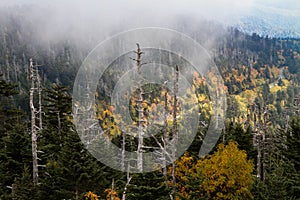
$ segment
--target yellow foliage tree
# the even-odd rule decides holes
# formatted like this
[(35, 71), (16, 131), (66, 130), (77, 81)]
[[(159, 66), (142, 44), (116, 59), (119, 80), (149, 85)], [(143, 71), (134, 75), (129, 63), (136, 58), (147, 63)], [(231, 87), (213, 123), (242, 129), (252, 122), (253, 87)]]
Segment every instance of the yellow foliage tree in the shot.
[(99, 200), (98, 196), (99, 197), (97, 194), (96, 194), (90, 191), (88, 192), (84, 195), (86, 200)]
[(117, 191), (113, 190), (110, 188), (108, 189), (107, 190), (106, 188), (105, 193), (107, 193), (106, 199), (109, 200), (120, 200), (120, 199), (117, 194)]
[[(186, 198), (190, 198), (189, 191), (187, 187), (186, 187), (189, 180), (188, 178), (190, 174), (195, 174), (195, 166), (196, 162), (194, 158), (187, 153), (185, 153), (182, 157), (175, 162), (176, 166), (175, 174), (176, 178), (176, 184), (175, 182), (176, 191), (181, 194), (181, 196), (185, 197)], [(169, 167), (168, 172), (169, 175), (171, 175), (172, 171), (172, 167)], [(169, 187), (171, 187), (171, 181), (168, 182)], [(177, 197), (176, 200), (178, 199)]]
[(204, 194), (210, 199), (248, 199), (253, 197), (250, 191), (251, 186), (253, 183), (253, 179), (251, 174), (253, 170), (253, 164), (251, 160), (247, 160), (247, 156), (245, 152), (238, 149), (238, 146), (236, 142), (230, 141), (228, 145), (220, 144), (217, 151), (212, 155), (209, 156), (205, 159), (198, 161), (196, 168), (198, 173), (203, 179), (201, 187), (204, 191)]

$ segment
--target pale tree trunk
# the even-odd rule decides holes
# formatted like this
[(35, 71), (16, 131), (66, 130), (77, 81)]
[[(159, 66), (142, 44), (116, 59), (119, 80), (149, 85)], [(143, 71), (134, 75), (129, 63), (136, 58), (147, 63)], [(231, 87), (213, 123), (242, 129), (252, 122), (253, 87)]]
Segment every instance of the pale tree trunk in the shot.
[(163, 174), (165, 181), (166, 186), (168, 186), (167, 168), (166, 156), (167, 146), (168, 142), (169, 143), (168, 125), (167, 119), (168, 113), (168, 101), (167, 97), (168, 93), (167, 88), (167, 82), (163, 85), (164, 95), (164, 129), (163, 143), (162, 160), (163, 170)]
[(289, 111), (288, 107), (285, 107), (285, 119), (284, 132), (287, 133), (288, 133), (289, 125)]
[[(43, 128), (42, 121), (42, 94), (41, 79), (37, 69), (38, 65), (33, 66), (33, 60), (34, 59), (30, 58), (29, 68), (30, 76), (29, 74), (30, 82), (30, 97), (29, 101), (31, 113), (31, 126), (32, 146), (33, 166), (33, 182), (36, 187), (38, 184), (38, 160), (37, 151), (38, 153), (37, 146), (37, 137), (38, 133), (42, 131), (42, 126)], [(35, 90), (39, 91), (38, 92), (38, 110), (36, 110), (34, 103), (34, 98)], [(37, 118), (39, 123), (37, 124)]]
[(34, 99), (35, 81), (35, 77), (34, 72), (33, 61), (34, 60), (30, 59), (30, 79), (31, 83), (30, 94), (30, 100), (31, 118), (31, 127), (32, 143), (32, 147), (33, 165), (33, 182), (36, 187), (38, 183), (38, 166), (37, 147), (37, 136), (36, 117), (36, 110), (34, 106)]
[(268, 130), (267, 129), (267, 124), (268, 110), (267, 106), (265, 106), (264, 110), (263, 121), (264, 119), (263, 129), (263, 131), (264, 129), (262, 138), (263, 148), (263, 154), (262, 171), (262, 179), (264, 183), (266, 176), (266, 166), (267, 168), (266, 164), (268, 155), (267, 156), (268, 152), (266, 148), (266, 134)]
[(260, 102), (258, 105), (258, 109), (255, 110), (255, 119), (254, 121), (257, 128), (256, 134), (255, 136), (256, 140), (257, 152), (257, 178), (258, 178), (264, 182), (266, 177), (266, 173), (268, 154), (269, 153), (266, 145), (268, 140), (269, 143), (270, 141), (271, 143), (270, 138), (267, 138), (268, 128), (268, 109), (266, 104), (263, 108)]
[[(143, 145), (144, 127), (145, 121), (143, 111), (143, 104), (142, 106), (143, 100), (143, 96), (144, 94), (141, 83), (141, 79), (139, 79), (137, 85), (138, 83), (138, 89), (137, 87), (138, 93), (138, 98), (136, 101), (137, 105), (138, 119), (138, 138), (137, 157), (137, 165), (138, 171), (142, 172), (143, 170)], [(137, 55), (136, 59), (132, 59), (136, 62), (138, 76), (141, 78), (141, 67), (142, 65), (141, 60), (141, 56), (143, 53), (140, 48), (139, 44), (137, 44), (137, 51), (135, 51), (136, 55)]]
[(259, 133), (256, 137), (257, 137), (257, 178), (261, 179), (261, 138)]
[(171, 185), (172, 187), (171, 196), (173, 196), (176, 190), (176, 185), (175, 187), (176, 181), (175, 173), (176, 171), (176, 166), (175, 162), (176, 158), (176, 147), (178, 139), (178, 125), (177, 118), (178, 100), (178, 87), (179, 73), (179, 69), (177, 65), (176, 64), (175, 71), (174, 89), (173, 106), (173, 116), (172, 135), (172, 145), (173, 143), (172, 152), (172, 180)]
[(122, 200), (126, 200), (126, 194), (128, 185), (129, 185), (132, 178), (130, 175), (129, 171), (129, 167), (130, 167), (128, 164), (127, 175), (127, 181), (124, 188), (122, 198)]
[[(126, 135), (125, 130), (122, 129), (122, 128), (121, 126), (122, 133), (122, 145), (121, 162), (121, 167), (122, 171), (125, 171), (125, 154), (126, 148), (125, 150), (126, 144)], [(127, 181), (124, 187), (122, 196), (122, 200), (126, 200), (127, 188), (130, 183), (130, 182), (132, 178), (130, 175), (130, 162), (128, 162), (127, 165)]]
[(125, 171), (125, 153), (126, 149), (125, 151), (126, 141), (126, 134), (124, 130), (120, 130), (122, 131), (122, 146), (121, 161), (121, 170), (124, 171)]
[(110, 200), (113, 200), (114, 198), (114, 193), (113, 195), (114, 191), (114, 179), (112, 179), (112, 187), (111, 191)]
[(261, 179), (262, 177), (261, 178), (262, 173), (261, 164), (262, 160), (261, 162), (262, 156), (262, 140), (261, 129), (262, 131), (261, 122), (262, 122), (261, 117), (261, 106), (260, 103), (257, 111), (258, 122), (257, 120), (258, 125), (256, 126), (258, 126), (257, 137), (257, 152), (258, 150), (257, 155), (257, 178)]
[(41, 131), (43, 127), (42, 124), (42, 93), (41, 80), (40, 76), (37, 70), (37, 83), (38, 95), (39, 109), (38, 114), (39, 112), (39, 127)]

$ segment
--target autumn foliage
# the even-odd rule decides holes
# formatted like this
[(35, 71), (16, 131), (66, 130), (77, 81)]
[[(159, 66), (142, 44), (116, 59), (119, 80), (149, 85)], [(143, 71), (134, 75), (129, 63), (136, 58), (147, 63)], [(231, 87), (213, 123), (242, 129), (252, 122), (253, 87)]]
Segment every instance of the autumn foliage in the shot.
[(204, 179), (201, 186), (206, 193), (210, 199), (246, 199), (252, 196), (250, 192), (250, 188), (253, 182), (251, 174), (253, 170), (253, 165), (252, 161), (247, 160), (247, 156), (245, 152), (238, 149), (238, 146), (236, 142), (231, 141), (228, 145), (220, 144), (218, 148), (217, 152), (202, 161), (200, 160), (197, 164), (197, 172), (201, 174)]
[[(176, 163), (176, 173), (177, 181), (176, 185), (179, 196), (189, 199), (201, 199), (205, 198), (212, 199), (249, 199), (253, 198), (250, 189), (253, 183), (252, 173), (254, 167), (252, 161), (248, 160), (245, 152), (238, 149), (238, 146), (236, 142), (230, 141), (228, 145), (220, 144), (217, 151), (203, 159), (199, 159), (196, 163), (194, 158), (185, 153)], [(195, 182), (198, 182), (198, 186), (195, 187)]]

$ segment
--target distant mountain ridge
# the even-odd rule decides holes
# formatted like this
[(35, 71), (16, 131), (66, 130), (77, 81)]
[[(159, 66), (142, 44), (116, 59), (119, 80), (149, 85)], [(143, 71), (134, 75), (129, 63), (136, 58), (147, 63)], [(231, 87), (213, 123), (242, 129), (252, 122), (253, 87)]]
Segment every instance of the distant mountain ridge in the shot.
[(300, 38), (300, 11), (297, 10), (285, 9), (269, 6), (257, 5), (247, 15), (241, 16), (239, 22), (234, 25), (238, 29), (248, 34), (256, 33), (261, 36), (267, 36), (274, 38)]

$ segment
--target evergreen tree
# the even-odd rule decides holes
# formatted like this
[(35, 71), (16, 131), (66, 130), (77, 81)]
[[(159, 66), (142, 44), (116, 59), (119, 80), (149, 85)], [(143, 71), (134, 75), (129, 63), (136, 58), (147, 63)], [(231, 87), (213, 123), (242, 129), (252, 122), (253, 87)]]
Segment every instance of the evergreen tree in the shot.
[[(15, 86), (3, 80), (0, 80), (0, 98), (1, 102), (0, 109), (0, 143), (1, 147), (0, 154), (0, 161), (1, 165), (0, 170), (0, 198), (5, 199), (12, 198), (12, 193), (15, 186), (18, 186), (18, 183), (14, 183), (15, 180), (21, 178), (24, 166), (25, 165), (30, 166), (32, 161), (31, 156), (30, 136), (27, 125), (24, 120), (24, 114), (20, 110), (16, 109), (12, 101), (12, 97), (10, 96), (17, 94), (17, 91), (15, 90)], [(31, 171), (28, 168), (27, 171)]]
[(253, 189), (254, 199), (269, 200), (275, 200), (282, 199), (284, 200), (297, 199), (299, 198), (298, 194), (294, 191), (295, 186), (298, 187), (299, 179), (295, 183), (295, 175), (296, 171), (293, 165), (290, 161), (282, 160), (284, 159), (280, 159), (272, 162), (272, 166), (269, 168), (269, 172), (266, 175), (265, 181), (257, 180)]
[(32, 199), (32, 200), (37, 199), (37, 200), (39, 199), (36, 192), (35, 193), (34, 186), (32, 180), (32, 175), (31, 171), (28, 166), (25, 165), (24, 168), (23, 172), (21, 177), (16, 177), (12, 186), (12, 198), (13, 200), (17, 200)]
[(47, 91), (45, 110), (46, 119), (42, 137), (40, 140), (40, 149), (45, 153), (41, 154), (44, 167), (41, 171), (41, 181), (40, 192), (42, 198), (53, 199), (62, 199), (83, 198), (83, 195), (89, 191), (100, 192), (104, 192), (104, 188), (107, 188), (109, 181), (105, 175), (104, 171), (105, 167), (89, 154), (83, 145), (79, 137), (71, 120), (71, 96), (67, 93), (67, 89), (65, 87), (58, 85), (53, 85), (52, 90)]
[(161, 172), (156, 171), (156, 172), (147, 173), (139, 174), (134, 175), (128, 188), (127, 196), (127, 200), (143, 200), (154, 199), (161, 200), (170, 199), (169, 195), (171, 188), (169, 188), (165, 185), (164, 178)]
[(287, 135), (286, 143), (287, 149), (283, 151), (284, 154), (294, 167), (295, 171), (291, 178), (292, 186), (291, 184), (290, 189), (292, 193), (297, 199), (300, 198), (300, 184), (299, 186), (300, 178), (300, 124), (299, 120), (296, 119), (298, 118), (293, 118), (290, 124), (291, 128), (290, 132)]

